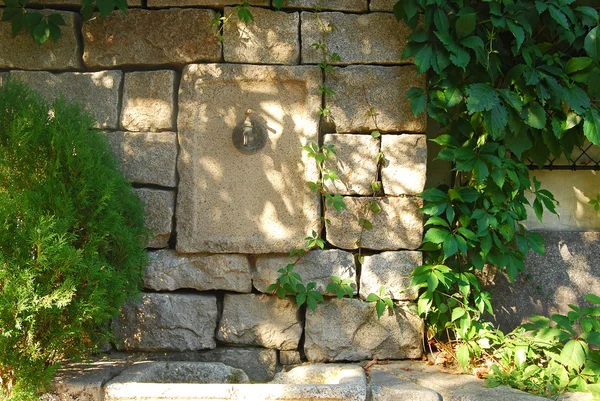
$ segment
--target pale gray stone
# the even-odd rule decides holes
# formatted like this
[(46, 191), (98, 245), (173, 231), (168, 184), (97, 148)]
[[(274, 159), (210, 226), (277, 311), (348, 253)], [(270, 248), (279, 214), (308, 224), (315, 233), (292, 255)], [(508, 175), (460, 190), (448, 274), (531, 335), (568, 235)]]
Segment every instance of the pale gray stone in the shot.
[(150, 230), (152, 234), (146, 245), (151, 248), (166, 248), (173, 228), (172, 221), (175, 204), (175, 193), (172, 191), (159, 190), (147, 188), (138, 188), (133, 189), (144, 204), (145, 214), (145, 221), (146, 227)]
[(424, 328), (423, 321), (415, 315), (403, 304), (396, 306), (392, 315), (387, 309), (379, 320), (375, 310), (375, 303), (366, 303), (356, 299), (343, 298), (341, 299), (329, 299), (324, 303), (318, 304), (315, 311), (308, 310), (306, 316), (304, 349), (307, 359), (311, 362), (354, 361), (374, 358), (379, 359), (395, 359), (418, 358), (422, 353), (422, 340)]
[(424, 188), (426, 180), (427, 160), (427, 136), (415, 134), (402, 134), (400, 135), (383, 135), (382, 138), (381, 150), (385, 156), (385, 161), (382, 171), (382, 182), (384, 190), (387, 195), (416, 195), (422, 192)]
[[(348, 279), (352, 280), (352, 286), (356, 292), (356, 269), (354, 257), (351, 253), (340, 250), (312, 250), (297, 263), (294, 270), (299, 273), (305, 283), (316, 282), (315, 290), (325, 294), (327, 286), (331, 280), (331, 276), (337, 276), (343, 280)], [(256, 271), (253, 275), (253, 283), (255, 288), (261, 292), (266, 293), (269, 285), (275, 282), (280, 274), (276, 271), (283, 268), (288, 264), (294, 262), (296, 258), (289, 258), (288, 256), (268, 255), (261, 255), (256, 260)]]
[(367, 11), (367, 0), (291, 0), (285, 0), (283, 8), (304, 9), (313, 9), (317, 7), (321, 10), (333, 10), (357, 12), (363, 12)]
[(48, 40), (41, 46), (23, 31), (13, 38), (11, 24), (7, 21), (0, 21), (0, 65), (1, 69), (52, 70), (82, 69), (81, 55), (81, 46), (78, 40), (78, 28), (76, 22), (76, 14), (71, 12), (52, 10), (35, 10), (44, 14), (59, 13), (67, 24), (61, 27), (61, 36), (58, 41)]
[(106, 133), (113, 152), (119, 160), (121, 170), (129, 180), (135, 183), (160, 185), (167, 187), (176, 187), (177, 134), (173, 132), (128, 132), (117, 131)]
[(279, 362), (283, 365), (294, 365), (301, 364), (302, 362), (301, 356), (299, 352), (297, 351), (280, 351), (279, 354)]
[(310, 12), (302, 12), (301, 17), (302, 51), (302, 64), (316, 64), (322, 61), (323, 56), (320, 50), (315, 48), (311, 45), (322, 40), (323, 30), (322, 25), (334, 27), (326, 32), (327, 49), (329, 53), (337, 53), (341, 60), (330, 62), (338, 65), (361, 64), (398, 64), (407, 62), (401, 58), (403, 50), (408, 41), (408, 36), (411, 32), (410, 28), (403, 24), (398, 22), (393, 14), (387, 13), (353, 14), (346, 14), (338, 12), (323, 12), (318, 14)]
[(423, 401), (443, 401), (441, 395), (435, 391), (430, 389), (413, 383), (407, 380), (402, 380), (389, 373), (377, 370), (372, 370), (369, 376), (371, 383), (372, 401), (395, 401), (400, 400)]
[[(196, 355), (195, 359), (199, 361), (214, 362), (221, 362), (227, 365), (244, 370), (252, 382), (264, 383), (273, 379), (277, 369), (277, 351), (272, 349), (256, 348), (220, 347), (215, 349), (201, 352)], [(293, 352), (291, 351), (280, 351), (283, 352)]]
[[(361, 244), (362, 248), (381, 250), (416, 249), (421, 245), (423, 232), (422, 216), (420, 209), (422, 202), (421, 198), (401, 197), (386, 197), (374, 199), (381, 208), (378, 214), (369, 213), (365, 218), (373, 224), (373, 229), (363, 231)], [(327, 227), (327, 239), (332, 245), (345, 249), (357, 249), (361, 231), (359, 224), (359, 217), (363, 217), (363, 208), (366, 203), (372, 201), (371, 198), (364, 198), (344, 197), (343, 200), (348, 208), (339, 212), (328, 207), (324, 217), (332, 222)]]
[(393, 10), (394, 5), (399, 1), (397, 0), (370, 0), (369, 8), (371, 12), (372, 11), (392, 12)]
[(127, 65), (148, 66), (170, 64), (184, 64), (202, 61), (219, 61), (221, 57), (221, 44), (210, 27), (210, 21), (216, 16), (213, 10), (173, 8), (153, 11), (138, 9), (129, 10), (127, 14), (113, 13), (104, 18), (95, 18), (85, 22), (82, 28), (84, 46), (83, 59), (86, 67), (111, 67)]
[(123, 92), (123, 97), (120, 123), (122, 128), (129, 131), (144, 131), (175, 130), (175, 80), (176, 72), (171, 70), (160, 70), (158, 71), (132, 72), (125, 74)]
[[(419, 117), (414, 117), (409, 102), (406, 97), (408, 90), (413, 87), (425, 87), (425, 75), (417, 76), (415, 66), (351, 66), (343, 68), (334, 68), (334, 72), (326, 75), (326, 84), (336, 92), (334, 96), (326, 99), (326, 104), (330, 111), (337, 133), (362, 132), (370, 132), (378, 128), (382, 132), (426, 132), (426, 119), (423, 112)], [(377, 127), (369, 114), (370, 104), (376, 112)]]
[(145, 271), (143, 281), (145, 288), (160, 291), (173, 291), (179, 289), (194, 289), (199, 291), (220, 290), (249, 293), (252, 289), (250, 266), (247, 256), (243, 255), (180, 255), (171, 250), (160, 250), (155, 252), (149, 252), (150, 262)]
[(301, 321), (297, 306), (289, 299), (280, 299), (273, 296), (249, 294), (225, 294), (223, 311), (217, 335), (218, 340), (228, 344), (250, 345), (283, 350), (296, 350), (302, 333)]
[[(223, 51), (225, 62), (267, 64), (298, 64), (300, 53), (300, 46), (298, 25), (300, 19), (298, 13), (288, 13), (252, 7), (250, 9), (253, 16), (254, 21), (248, 24), (238, 19), (231, 21), (224, 26), (224, 47)], [(235, 8), (225, 8), (225, 16), (236, 12)]]
[(339, 178), (334, 181), (328, 180), (325, 181), (325, 190), (329, 193), (347, 195), (368, 195), (372, 194), (371, 184), (378, 179), (378, 171), (376, 158), (380, 150), (380, 140), (368, 135), (330, 134), (324, 136), (324, 145), (334, 145), (336, 154), (331, 156), (324, 164), (325, 168), (335, 170)]
[(23, 82), (33, 89), (39, 92), (44, 98), (50, 102), (54, 101), (57, 97), (62, 96), (68, 101), (78, 103), (95, 118), (98, 127), (109, 129), (116, 129), (118, 125), (119, 103), (119, 90), (123, 75), (121, 71), (104, 71), (84, 73), (70, 72), (55, 74), (43, 71), (12, 71), (10, 74), (12, 78)]
[(361, 268), (360, 287), (360, 295), (361, 299), (366, 299), (370, 293), (374, 293), (378, 294), (381, 286), (385, 288), (385, 294), (395, 300), (416, 300), (418, 296), (418, 287), (410, 287), (411, 278), (411, 274), (414, 269), (422, 264), (422, 253), (417, 251), (403, 251), (397, 252), (389, 251), (373, 255), (364, 256), (364, 261)]
[[(238, 5), (243, 2), (239, 0), (148, 0), (148, 7), (151, 8), (184, 7), (205, 6), (216, 7), (234, 5)], [(244, 0), (250, 5), (267, 5), (268, 0)]]
[(317, 363), (295, 367), (289, 370), (278, 373), (275, 378), (271, 383), (276, 384), (350, 384), (366, 387), (367, 381), (365, 371), (361, 366), (350, 364), (323, 364)]
[(117, 341), (116, 345), (119, 350), (162, 351), (191, 351), (216, 347), (214, 336), (217, 320), (217, 304), (216, 297), (211, 295), (143, 293), (139, 302), (126, 304), (122, 309), (121, 315), (113, 321), (113, 333)]
[(146, 361), (136, 363), (127, 369), (106, 385), (106, 394), (115, 397), (115, 390), (120, 387), (129, 383), (151, 383), (194, 384), (229, 383), (249, 383), (249, 378), (243, 370), (232, 367), (219, 362), (200, 362), (178, 361)]
[[(319, 197), (307, 188), (305, 181), (314, 181), (319, 177), (316, 165), (300, 147), (317, 140), (318, 118), (316, 111), (322, 102), (318, 89), (321, 78), (319, 67), (295, 66), (263, 66), (223, 64), (187, 65), (183, 73), (179, 99), (178, 129), (180, 145), (178, 167), (180, 179), (177, 210), (178, 232), (177, 250), (181, 252), (242, 253), (284, 253), (304, 246), (304, 238), (312, 232), (320, 230)], [(265, 127), (268, 137), (264, 148), (253, 154), (244, 154), (233, 146), (232, 137), (233, 129), (243, 123), (245, 111), (252, 108), (254, 121)]]

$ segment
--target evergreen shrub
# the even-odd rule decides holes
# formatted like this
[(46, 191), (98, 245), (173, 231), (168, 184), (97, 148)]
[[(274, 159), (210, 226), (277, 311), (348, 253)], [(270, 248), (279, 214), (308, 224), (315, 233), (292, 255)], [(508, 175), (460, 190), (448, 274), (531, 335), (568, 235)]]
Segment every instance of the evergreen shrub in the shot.
[(32, 399), (49, 384), (53, 374), (62, 360), (84, 356), (106, 342), (110, 335), (110, 322), (127, 298), (139, 293), (143, 268), (146, 262), (143, 206), (128, 182), (119, 171), (105, 136), (94, 127), (94, 120), (77, 106), (60, 99), (50, 105), (37, 94), (19, 83), (9, 80), (0, 90), (0, 245), (0, 397), (11, 400)]

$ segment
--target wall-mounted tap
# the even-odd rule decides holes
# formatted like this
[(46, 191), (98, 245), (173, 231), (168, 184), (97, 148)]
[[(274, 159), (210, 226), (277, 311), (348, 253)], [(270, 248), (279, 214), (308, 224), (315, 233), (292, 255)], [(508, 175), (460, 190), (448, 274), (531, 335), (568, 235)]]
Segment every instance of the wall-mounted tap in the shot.
[(250, 154), (257, 152), (265, 146), (267, 138), (267, 133), (265, 127), (256, 119), (251, 116), (253, 112), (250, 108), (245, 113), (245, 117), (244, 121), (234, 128), (232, 138), (234, 146), (243, 153)]

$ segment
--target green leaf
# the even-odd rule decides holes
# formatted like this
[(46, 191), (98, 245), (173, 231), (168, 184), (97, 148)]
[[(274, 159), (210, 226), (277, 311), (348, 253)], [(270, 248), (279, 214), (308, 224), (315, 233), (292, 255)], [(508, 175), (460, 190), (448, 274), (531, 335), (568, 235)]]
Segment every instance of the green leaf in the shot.
[(61, 31), (59, 27), (55, 25), (50, 24), (48, 25), (50, 36), (50, 38), (56, 43), (61, 36)]
[(469, 348), (467, 344), (461, 344), (458, 348), (456, 352), (456, 357), (462, 369), (465, 370), (469, 364), (470, 360), (470, 352)]
[(591, 304), (600, 305), (600, 296), (593, 294), (586, 294), (584, 297), (585, 300)]
[(475, 84), (472, 84), (467, 87), (465, 91), (468, 97), (466, 102), (469, 113), (470, 114), (492, 109), (494, 105), (498, 104), (499, 100), (496, 90), (487, 83), (479, 83)]
[(525, 123), (531, 127), (539, 129), (543, 129), (546, 124), (546, 114), (544, 109), (539, 103), (535, 101), (531, 103), (530, 107), (523, 109)]
[(425, 110), (427, 102), (427, 98), (425, 90), (422, 88), (412, 87), (407, 93), (407, 97), (410, 101), (411, 109), (414, 115), (417, 116)]
[(586, 359), (587, 353), (587, 346), (582, 341), (576, 340), (569, 340), (564, 346), (563, 350), (561, 351), (559, 361), (563, 364), (575, 370), (579, 370), (584, 364)]
[(34, 38), (37, 43), (42, 44), (46, 42), (49, 39), (50, 35), (50, 30), (48, 25), (46, 21), (41, 21), (34, 29), (32, 33)]
[(450, 27), (449, 21), (447, 16), (445, 12), (440, 8), (437, 8), (434, 13), (434, 22), (436, 27), (438, 31), (443, 32), (448, 32)]
[(558, 8), (551, 4), (548, 5), (548, 10), (551, 16), (558, 24), (562, 26), (566, 29), (569, 29), (570, 26), (568, 22), (567, 18), (563, 12), (558, 9)]
[(307, 306), (310, 310), (314, 312), (316, 310), (317, 302), (314, 297), (308, 296), (306, 300)]
[(589, 32), (585, 39), (584, 44), (584, 48), (590, 58), (591, 57), (596, 63), (600, 62), (600, 38), (598, 38), (598, 33), (600, 32), (599, 27), (595, 27)]
[(386, 307), (385, 303), (380, 299), (378, 299), (376, 303), (376, 312), (379, 319), (380, 319), (384, 312)]
[(565, 72), (570, 75), (574, 73), (585, 69), (591, 64), (593, 60), (589, 57), (576, 57), (570, 59), (566, 64), (565, 68)]
[(450, 56), (450, 61), (451, 59), (452, 63), (458, 67), (463, 68), (463, 70), (466, 70), (466, 68), (470, 61), (470, 56), (469, 52), (468, 52), (462, 48), (458, 47), (455, 47), (452, 52)]
[(96, 0), (96, 4), (99, 11), (102, 16), (105, 17), (109, 15), (114, 9), (115, 8), (115, 4), (114, 0)]
[(580, 88), (580, 87), (575, 85), (574, 87), (564, 89), (567, 96), (566, 101), (567, 105), (580, 115), (583, 115), (590, 106), (590, 99), (585, 91)]
[(414, 57), (414, 62), (417, 67), (417, 71), (419, 74), (427, 71), (432, 65), (435, 61), (435, 58), (432, 46), (431, 45), (427, 45), (417, 52), (417, 53)]
[(428, 229), (424, 237), (424, 242), (431, 242), (437, 244), (443, 243), (445, 240), (450, 234), (448, 230), (433, 227), (433, 228)]
[(474, 13), (470, 13), (459, 16), (456, 20), (455, 26), (457, 38), (460, 39), (468, 36), (475, 30), (477, 21), (477, 15)]
[(524, 29), (512, 20), (511, 19), (507, 19), (507, 24), (509, 28), (509, 29), (513, 34), (515, 37), (517, 46), (516, 49), (518, 53), (524, 41), (525, 37), (525, 33)]
[(374, 293), (371, 293), (367, 296), (366, 301), (367, 302), (374, 302), (378, 300), (379, 299), (378, 295)]
[(600, 147), (600, 115), (597, 108), (590, 108), (585, 114), (585, 118), (583, 126), (583, 131), (586, 138), (592, 143)]
[(443, 245), (444, 257), (446, 258), (450, 257), (454, 255), (458, 252), (458, 245), (456, 240), (453, 235), (448, 235), (444, 240)]

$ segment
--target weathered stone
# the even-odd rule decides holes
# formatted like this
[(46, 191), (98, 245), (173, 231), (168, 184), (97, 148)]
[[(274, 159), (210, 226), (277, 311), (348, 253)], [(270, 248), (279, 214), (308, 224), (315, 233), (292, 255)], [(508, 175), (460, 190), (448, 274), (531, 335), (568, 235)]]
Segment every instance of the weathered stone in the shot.
[(369, 376), (371, 383), (372, 401), (394, 401), (401, 400), (424, 401), (443, 401), (442, 396), (435, 391), (430, 389), (413, 383), (407, 380), (402, 380), (390, 373), (384, 372), (377, 370), (372, 370)]
[[(75, 6), (81, 9), (81, 1), (75, 0), (33, 0), (28, 4), (32, 4), (48, 6), (57, 6), (55, 5), (64, 6)], [(128, 8), (133, 8), (143, 6), (141, 0), (127, 0), (127, 4)]]
[(249, 259), (244, 255), (179, 255), (171, 250), (161, 250), (149, 253), (151, 261), (147, 267), (143, 278), (144, 288), (160, 291), (172, 291), (185, 288), (201, 291), (214, 290), (222, 290), (246, 293), (251, 292), (252, 286)]
[(222, 348), (220, 347), (216, 349), (198, 353), (195, 359), (199, 361), (214, 362), (221, 362), (227, 365), (244, 370), (252, 382), (267, 382), (273, 379), (276, 372), (277, 364), (277, 350), (258, 348), (246, 348), (230, 347)]
[(232, 367), (219, 362), (200, 362), (178, 361), (146, 361), (139, 362), (128, 368), (113, 380), (107, 384), (106, 389), (107, 398), (115, 397), (117, 392), (124, 389), (125, 385), (132, 383), (167, 383), (175, 385), (180, 384), (243, 383), (249, 383), (249, 378), (243, 370)]
[(37, 91), (46, 99), (51, 102), (61, 95), (68, 101), (78, 103), (95, 118), (98, 127), (109, 129), (116, 129), (118, 125), (119, 101), (119, 90), (123, 75), (121, 71), (104, 71), (85, 73), (65, 73), (57, 74), (41, 71), (12, 71), (10, 74), (12, 78), (23, 82), (33, 89)]
[[(411, 87), (424, 87), (424, 75), (418, 76), (414, 66), (391, 67), (375, 66), (350, 66), (343, 68), (335, 68), (333, 73), (326, 75), (326, 82), (335, 92), (334, 96), (326, 99), (326, 104), (330, 111), (338, 133), (359, 132), (370, 132), (378, 128), (382, 132), (426, 132), (426, 119), (423, 113), (418, 118), (413, 115), (406, 94)], [(377, 127), (369, 113), (369, 102), (373, 107), (376, 113)]]
[(172, 220), (174, 212), (175, 194), (173, 191), (158, 190), (145, 188), (134, 189), (145, 206), (145, 223), (147, 228), (150, 229), (153, 235), (148, 241), (147, 246), (151, 248), (164, 248), (168, 246), (168, 242), (173, 228), (172, 224)]
[(377, 316), (374, 303), (366, 303), (356, 299), (343, 298), (328, 300), (324, 303), (318, 304), (315, 312), (308, 310), (306, 316), (304, 349), (307, 359), (311, 362), (340, 361), (356, 361), (373, 358), (380, 359), (394, 359), (417, 358), (422, 355), (422, 339), (424, 327), (422, 320), (410, 312), (405, 305), (396, 306), (393, 315), (386, 310), (379, 320)]
[(176, 187), (176, 179), (177, 137), (176, 132), (144, 132), (140, 133), (115, 131), (107, 133), (112, 150), (120, 162), (120, 169), (130, 181), (137, 183), (161, 185), (167, 187)]
[(370, 0), (369, 8), (373, 13), (373, 11), (392, 12), (393, 10), (394, 5), (396, 4), (398, 0)]
[(418, 287), (410, 287), (411, 278), (411, 274), (414, 269), (422, 264), (422, 256), (421, 252), (415, 251), (403, 251), (401, 252), (383, 252), (379, 254), (364, 257), (364, 261), (362, 265), (360, 281), (360, 297), (365, 300), (370, 293), (378, 293), (382, 285), (386, 291), (386, 295), (396, 300), (416, 300), (418, 295)]
[(6, 81), (8, 77), (8, 73), (4, 72), (0, 72), (0, 86), (3, 86)]
[(278, 373), (272, 383), (275, 384), (334, 384), (351, 383), (358, 385), (366, 386), (366, 377), (364, 369), (361, 366), (349, 364), (312, 364), (295, 367), (289, 370)]
[(357, 12), (363, 12), (367, 11), (367, 0), (291, 0), (285, 0), (283, 6), (284, 8), (303, 9), (313, 9), (316, 5), (322, 10), (333, 10)]
[[(248, 24), (240, 20), (232, 21), (224, 25), (224, 58), (225, 62), (244, 63), (277, 64), (298, 64), (300, 53), (299, 30), (298, 32), (299, 18), (299, 13), (288, 13), (252, 7), (251, 11), (254, 19), (254, 23)], [(225, 8), (225, 16), (236, 12), (235, 8)]]
[(280, 351), (279, 354), (279, 362), (283, 365), (294, 365), (301, 364), (302, 362), (301, 356), (299, 352), (297, 351)]
[(322, 34), (322, 25), (336, 27), (327, 32), (327, 48), (330, 53), (337, 53), (341, 60), (330, 62), (338, 65), (361, 64), (398, 64), (407, 62), (401, 58), (411, 30), (406, 25), (397, 21), (394, 15), (389, 13), (351, 14), (346, 14), (338, 12), (323, 12), (318, 14), (311, 12), (302, 12), (301, 17), (302, 51), (302, 64), (317, 64), (323, 60), (321, 50), (313, 48), (312, 44), (321, 40)]
[(384, 135), (382, 138), (381, 150), (385, 156), (385, 163), (382, 169), (382, 181), (384, 190), (387, 195), (415, 195), (421, 193), (424, 188), (426, 180), (427, 158), (427, 135), (405, 134), (400, 135)]
[[(312, 250), (297, 263), (294, 270), (302, 276), (304, 283), (315, 282), (317, 291), (324, 293), (332, 275), (340, 278), (344, 280), (349, 278), (353, 282), (351, 285), (354, 289), (356, 294), (356, 269), (354, 257), (351, 253), (340, 250)], [(269, 285), (276, 282), (279, 275), (278, 270), (295, 261), (295, 259), (285, 256), (265, 255), (257, 257), (256, 264), (256, 271), (253, 276), (253, 283), (255, 288), (261, 292), (266, 293)]]
[(225, 294), (223, 311), (217, 335), (217, 339), (228, 344), (252, 345), (281, 350), (296, 350), (302, 333), (301, 321), (297, 307), (293, 302), (287, 299), (283, 300), (273, 296), (249, 294), (243, 294), (237, 295)]
[(126, 130), (133, 131), (144, 131), (175, 130), (175, 71), (169, 70), (161, 70), (159, 71), (133, 72), (125, 74), (121, 118), (121, 127)]
[[(239, 0), (148, 0), (148, 8), (158, 8), (198, 6), (204, 6), (217, 7), (222, 6), (237, 5), (241, 4)], [(267, 0), (244, 0), (250, 5), (266, 5)]]
[[(177, 250), (182, 252), (243, 253), (286, 253), (291, 249), (303, 247), (306, 235), (319, 230), (319, 197), (307, 188), (305, 181), (315, 181), (319, 176), (313, 159), (309, 159), (301, 146), (317, 140), (318, 122), (317, 111), (322, 101), (317, 89), (321, 78), (320, 68), (301, 66), (292, 67), (215, 64), (187, 66), (184, 70), (180, 89), (178, 123), (180, 147), (178, 166), (180, 179), (177, 210), (178, 234)], [(264, 147), (255, 154), (245, 154), (235, 148), (232, 139), (233, 129), (243, 123), (246, 109), (253, 109), (253, 118), (266, 128), (268, 138)]]
[(219, 61), (221, 57), (221, 44), (210, 27), (210, 21), (214, 18), (215, 12), (211, 10), (173, 8), (173, 9), (151, 11), (147, 10), (131, 10), (127, 13), (113, 13), (104, 18), (95, 18), (85, 22), (82, 28), (84, 45), (83, 60), (87, 67), (110, 67), (126, 65), (146, 65), (183, 64), (201, 61)]
[(11, 25), (10, 21), (0, 21), (0, 28), (0, 69), (51, 70), (82, 69), (81, 55), (81, 48), (77, 36), (76, 14), (72, 12), (51, 10), (46, 11), (42, 10), (43, 14), (59, 13), (67, 24), (61, 27), (61, 38), (56, 42), (49, 40), (40, 46), (33, 40), (29, 34), (22, 32), (13, 38)]
[[(420, 210), (423, 201), (419, 198), (401, 197), (389, 197), (385, 198), (375, 198), (381, 209), (377, 214), (368, 213), (367, 220), (372, 223), (373, 229), (363, 231), (361, 246), (364, 248), (380, 250), (416, 249), (421, 245), (423, 232), (422, 216)], [(362, 214), (363, 207), (372, 198), (362, 198), (344, 197), (343, 199), (348, 209), (338, 212), (329, 207), (325, 213), (325, 218), (330, 220), (331, 224), (327, 225), (327, 239), (332, 245), (345, 249), (358, 249), (357, 242), (360, 238), (361, 228), (358, 223), (358, 216)]]
[(380, 141), (370, 135), (329, 134), (324, 136), (324, 145), (334, 145), (336, 154), (331, 156), (325, 163), (325, 168), (335, 170), (340, 178), (333, 181), (329, 180), (325, 181), (325, 189), (328, 193), (332, 193), (346, 195), (370, 195), (372, 192), (371, 185), (377, 178), (377, 163), (376, 159), (380, 149)]
[(173, 294), (144, 293), (140, 302), (127, 304), (123, 307), (121, 316), (113, 321), (113, 333), (117, 341), (117, 348), (124, 350), (159, 351), (190, 351), (217, 347), (214, 337), (217, 320), (217, 307), (216, 296), (210, 295)]

